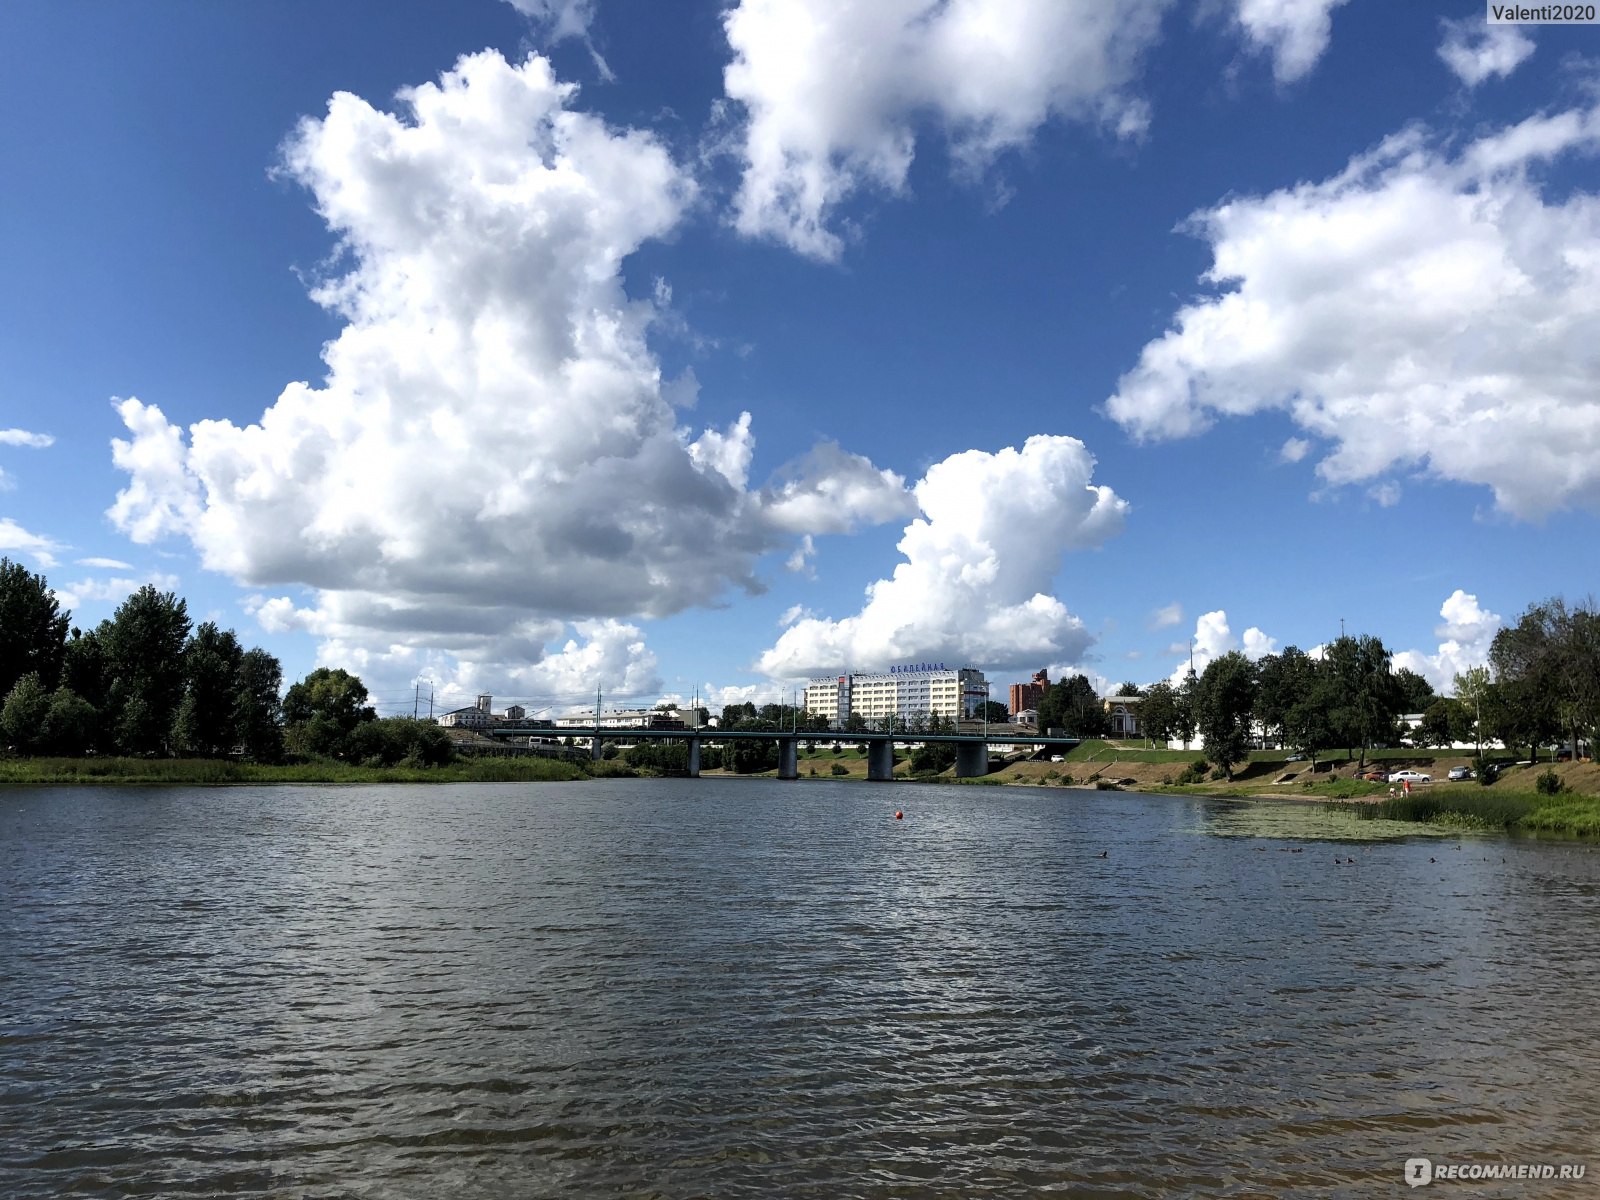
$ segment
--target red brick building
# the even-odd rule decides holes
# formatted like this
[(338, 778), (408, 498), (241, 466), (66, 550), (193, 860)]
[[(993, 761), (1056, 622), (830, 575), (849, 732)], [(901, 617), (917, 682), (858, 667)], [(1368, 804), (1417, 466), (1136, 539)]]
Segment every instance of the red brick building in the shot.
[(1024, 710), (1037, 710), (1050, 686), (1046, 669), (1035, 673), (1030, 682), (1009, 685), (1009, 713), (1013, 716)]

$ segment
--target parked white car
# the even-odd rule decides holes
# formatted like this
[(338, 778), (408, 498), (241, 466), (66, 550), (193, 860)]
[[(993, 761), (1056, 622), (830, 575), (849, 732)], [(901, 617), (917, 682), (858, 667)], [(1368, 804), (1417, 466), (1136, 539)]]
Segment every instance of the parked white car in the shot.
[(1402, 770), (1388, 774), (1388, 783), (1432, 783), (1432, 776), (1415, 770)]

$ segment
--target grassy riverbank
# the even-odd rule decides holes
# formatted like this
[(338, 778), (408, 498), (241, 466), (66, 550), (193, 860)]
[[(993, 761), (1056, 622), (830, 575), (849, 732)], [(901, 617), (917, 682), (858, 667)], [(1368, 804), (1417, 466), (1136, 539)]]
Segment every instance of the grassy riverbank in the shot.
[[(1600, 763), (1527, 764), (1504, 770), (1493, 784), (1445, 781), (1450, 767), (1469, 764), (1472, 756), (1464, 752), (1393, 749), (1368, 752), (1366, 761), (1387, 770), (1416, 767), (1440, 781), (1418, 786), (1409, 798), (1389, 799), (1389, 785), (1356, 778), (1359, 759), (1325, 758), (1314, 767), (1307, 761), (1290, 761), (1283, 751), (1255, 752), (1248, 762), (1235, 766), (1234, 779), (1212, 778), (1212, 769), (1191, 773), (1191, 783), (1175, 782), (1204, 755), (1199, 750), (1175, 751), (1091, 739), (1055, 761), (1031, 758), (997, 763), (985, 778), (958, 782), (997, 785), (1120, 789), (1248, 799), (1263, 798), (1327, 804), (1357, 817), (1431, 823), (1451, 827), (1497, 828), (1523, 832), (1600, 838)], [(801, 777), (863, 779), (867, 771), (863, 755), (853, 749), (820, 748), (800, 754)], [(1534, 780), (1546, 770), (1554, 771), (1563, 790), (1553, 797), (1535, 791)], [(935, 782), (955, 782), (953, 770), (925, 778)], [(895, 768), (896, 778), (912, 778), (902, 757)]]
[(1505, 791), (1446, 789), (1436, 792), (1416, 791), (1410, 796), (1363, 805), (1354, 811), (1359, 818), (1412, 821), (1466, 828), (1499, 829), (1528, 833), (1549, 833), (1583, 837), (1600, 837), (1600, 797), (1563, 793), (1552, 796), (1532, 791)]
[(100, 757), (94, 758), (0, 758), (0, 784), (35, 785), (237, 785), (241, 784), (539, 782), (579, 780), (597, 774), (633, 774), (629, 769), (607, 763), (585, 764), (536, 757), (460, 759), (450, 765), (423, 768), (358, 766), (329, 760), (288, 765), (267, 765), (220, 760)]
[[(982, 780), (962, 781), (990, 785), (1113, 788), (1236, 798), (1267, 798), (1333, 804), (1357, 817), (1600, 838), (1600, 764), (1587, 763), (1515, 767), (1487, 788), (1474, 782), (1421, 784), (1410, 797), (1388, 798), (1388, 786), (1353, 778), (1354, 764), (1341, 760), (1321, 763), (1314, 773), (1307, 763), (1289, 763), (1281, 753), (1263, 753), (1236, 770), (1234, 780), (1209, 779), (1182, 785), (1171, 782), (1200, 756), (1196, 751), (1147, 750), (1094, 741), (1079, 747), (1061, 763), (1027, 760), (1003, 764)], [(0, 758), (0, 785), (204, 785), (549, 782), (639, 773), (617, 762), (575, 762), (541, 758), (463, 758), (441, 768), (361, 767), (331, 760), (274, 766), (229, 761), (103, 757), (99, 758)], [(816, 749), (800, 755), (801, 778), (866, 779), (866, 760), (856, 749)], [(1442, 776), (1459, 756), (1384, 751), (1385, 765), (1418, 766)], [(1531, 787), (1537, 773), (1554, 769), (1564, 789), (1556, 795), (1542, 795)], [(953, 771), (925, 778), (934, 782), (954, 782)], [(896, 764), (896, 778), (909, 779), (907, 762)]]

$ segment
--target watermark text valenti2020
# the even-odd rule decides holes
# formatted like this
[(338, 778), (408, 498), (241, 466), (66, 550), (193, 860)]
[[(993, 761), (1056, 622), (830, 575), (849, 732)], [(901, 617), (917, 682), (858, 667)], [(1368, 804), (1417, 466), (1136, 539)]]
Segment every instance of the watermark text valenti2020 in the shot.
[(1575, 1181), (1585, 1179), (1586, 1163), (1436, 1162), (1423, 1156), (1407, 1159), (1404, 1167), (1405, 1182), (1414, 1188), (1437, 1182), (1521, 1181)]
[(1600, 24), (1600, 15), (1597, 11), (1597, 4), (1592, 2), (1531, 4), (1521, 3), (1498, 3), (1494, 0), (1487, 0), (1487, 22), (1492, 25), (1525, 24)]

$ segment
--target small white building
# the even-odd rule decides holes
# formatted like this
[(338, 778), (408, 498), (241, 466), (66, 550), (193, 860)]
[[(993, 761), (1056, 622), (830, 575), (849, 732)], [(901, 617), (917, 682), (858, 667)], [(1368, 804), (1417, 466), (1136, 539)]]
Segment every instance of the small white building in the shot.
[(681, 729), (688, 726), (679, 712), (654, 709), (619, 710), (601, 712), (598, 721), (593, 710), (570, 713), (555, 719), (557, 729), (566, 729), (578, 732), (595, 730), (597, 726), (602, 730)]
[(1142, 703), (1142, 697), (1117, 696), (1104, 699), (1103, 706), (1109, 720), (1109, 735), (1114, 738), (1125, 739), (1144, 737), (1139, 715), (1139, 707)]
[(450, 711), (437, 718), (437, 724), (448, 727), (456, 727), (474, 730), (483, 730), (493, 727), (497, 722), (491, 711), (492, 696), (488, 694), (479, 694), (473, 706)]

